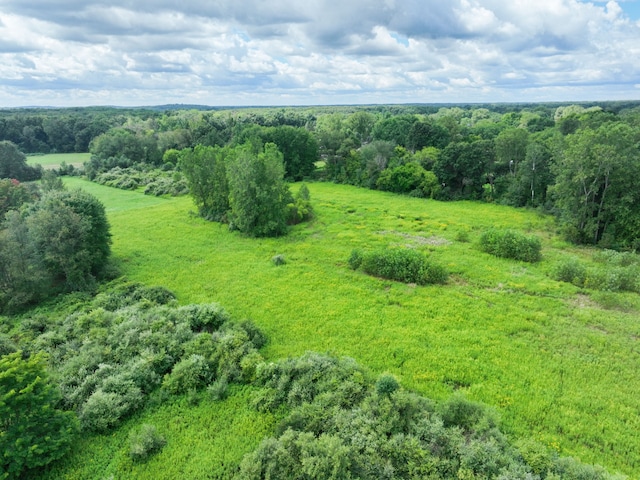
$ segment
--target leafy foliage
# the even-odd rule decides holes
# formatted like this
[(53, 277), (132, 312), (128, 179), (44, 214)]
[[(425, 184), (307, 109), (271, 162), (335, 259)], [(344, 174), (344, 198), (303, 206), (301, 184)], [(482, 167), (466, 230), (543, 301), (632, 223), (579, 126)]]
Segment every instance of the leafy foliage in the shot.
[(557, 263), (553, 272), (553, 277), (557, 280), (573, 284), (577, 286), (597, 290), (613, 292), (631, 292), (640, 293), (640, 258), (637, 254), (629, 252), (618, 252), (610, 250), (604, 250), (593, 255), (596, 265), (589, 267), (575, 258), (569, 258)]
[(588, 128), (582, 129), (567, 137), (567, 147), (555, 168), (556, 183), (553, 189), (556, 206), (559, 210), (561, 219), (565, 225), (567, 236), (573, 241), (580, 243), (632, 246), (640, 230), (638, 206), (640, 202), (633, 180), (640, 175), (640, 156), (637, 149), (637, 132), (629, 126), (620, 122), (611, 122), (594, 129)]
[(288, 204), (289, 214), (288, 222), (291, 226), (311, 219), (313, 215), (313, 209), (309, 190), (306, 184), (303, 183), (294, 197), (292, 203)]
[(392, 280), (423, 285), (437, 283), (442, 284), (447, 282), (448, 274), (444, 268), (430, 260), (422, 253), (409, 249), (385, 249), (387, 250), (372, 251), (361, 254), (357, 251), (353, 252), (349, 260), (350, 266), (354, 269), (361, 267), (364, 272), (371, 275)]
[(179, 156), (178, 167), (186, 177), (190, 192), (199, 210), (200, 215), (208, 219), (216, 221), (224, 221), (227, 217), (230, 208), (229, 199), (229, 185), (227, 173), (229, 158), (235, 154), (232, 150), (216, 147), (196, 146), (195, 148), (182, 151)]
[(0, 179), (15, 179), (21, 181), (31, 181), (40, 178), (42, 170), (28, 165), (26, 157), (13, 142), (4, 140), (0, 142)]
[(254, 378), (256, 365), (262, 360), (256, 349), (264, 344), (264, 337), (251, 323), (231, 324), (229, 314), (217, 304), (176, 306), (173, 295), (165, 289), (124, 282), (110, 288), (96, 297), (91, 303), (59, 320), (39, 322), (39, 317), (23, 319), (23, 342), (30, 350), (48, 352), (53, 377), (60, 386), (62, 406), (78, 414), (81, 428), (86, 431), (105, 432), (116, 426), (125, 418), (145, 405), (150, 395), (161, 387), (169, 394), (180, 394), (199, 390), (218, 379), (227, 382), (243, 382)]
[(30, 192), (26, 185), (14, 179), (0, 179), (0, 219), (3, 219), (6, 213), (11, 210), (15, 210), (25, 203), (33, 200), (33, 193)]
[(375, 384), (353, 361), (308, 353), (302, 357), (264, 366), (257, 380), (265, 389), (257, 405), (274, 410), (287, 406), (288, 413), (279, 425), (277, 436), (266, 439), (251, 453), (244, 457), (236, 479), (286, 478), (290, 479), (328, 478), (391, 479), (507, 478), (580, 480), (586, 478), (606, 480), (613, 478), (600, 468), (581, 464), (570, 458), (561, 458), (538, 443), (527, 441), (518, 450), (499, 429), (499, 420), (495, 411), (457, 395), (437, 405), (427, 399), (402, 390), (395, 378), (387, 374), (380, 377)]
[(287, 206), (290, 202), (291, 195), (287, 186), (284, 181), (284, 167), (282, 154), (278, 150), (275, 144), (265, 144), (264, 151), (256, 155), (251, 152), (248, 147), (242, 147), (237, 155), (230, 163), (228, 167), (230, 220), (234, 228), (247, 235), (258, 237), (283, 235), (286, 231), (287, 223)]
[(377, 187), (381, 190), (390, 191), (396, 193), (408, 193), (414, 196), (432, 198), (439, 192), (439, 185), (438, 180), (433, 172), (428, 171), (418, 164), (414, 162), (408, 162), (406, 164), (392, 168), (385, 169), (380, 175), (377, 181)]
[(506, 258), (528, 262), (538, 262), (541, 258), (541, 243), (538, 237), (532, 236), (528, 236), (512, 230), (489, 229), (482, 234), (480, 238), (480, 248), (485, 252), (499, 257)]
[(45, 465), (63, 456), (70, 448), (77, 429), (77, 420), (73, 412), (64, 412), (58, 408), (60, 392), (49, 379), (45, 367), (44, 357), (36, 354), (24, 360), (20, 351), (0, 356), (0, 450), (3, 454), (0, 458), (0, 478), (18, 478), (25, 470)]
[(90, 289), (94, 286), (96, 278), (101, 277), (107, 265), (110, 253), (111, 235), (103, 204), (93, 196), (81, 190), (70, 191), (52, 190), (47, 192), (22, 215), (15, 211), (9, 212), (0, 231), (0, 283), (3, 292), (0, 296), (0, 310), (20, 307), (59, 291), (69, 291)]
[(138, 462), (147, 460), (149, 457), (158, 452), (166, 445), (166, 439), (158, 431), (154, 425), (146, 424), (142, 424), (139, 429), (135, 429), (130, 432), (129, 439), (129, 454), (132, 459), (133, 460)]

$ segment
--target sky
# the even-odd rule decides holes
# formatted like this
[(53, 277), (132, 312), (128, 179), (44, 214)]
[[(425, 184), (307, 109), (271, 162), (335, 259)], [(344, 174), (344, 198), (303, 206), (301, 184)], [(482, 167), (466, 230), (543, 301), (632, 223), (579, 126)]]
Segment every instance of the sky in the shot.
[(198, 2), (183, 0), (0, 0), (0, 107), (117, 105), (134, 106), (185, 104), (220, 106), (379, 104), (400, 103), (452, 103), (640, 100), (640, 0), (595, 1), (561, 0), (213, 0)]

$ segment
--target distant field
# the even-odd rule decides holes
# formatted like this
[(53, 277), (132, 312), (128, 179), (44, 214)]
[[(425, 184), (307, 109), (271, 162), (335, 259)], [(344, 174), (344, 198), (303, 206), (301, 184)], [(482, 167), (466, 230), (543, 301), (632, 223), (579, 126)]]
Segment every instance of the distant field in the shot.
[(30, 165), (40, 164), (47, 169), (51, 169), (58, 168), (63, 161), (68, 165), (71, 164), (77, 167), (81, 166), (82, 164), (90, 159), (90, 153), (64, 153), (62, 154), (51, 154), (27, 156), (27, 163)]
[[(569, 246), (556, 235), (553, 219), (530, 211), (474, 202), (443, 203), (324, 183), (309, 185), (316, 216), (312, 223), (296, 226), (289, 236), (277, 239), (250, 239), (228, 231), (228, 227), (189, 215), (194, 208), (189, 198), (159, 199), (68, 178), (68, 185), (85, 187), (105, 202), (112, 228), (114, 256), (129, 279), (169, 287), (183, 303), (219, 301), (236, 319), (251, 318), (271, 339), (262, 352), (269, 359), (298, 355), (310, 350), (350, 356), (376, 373), (388, 371), (400, 378), (404, 386), (434, 398), (443, 398), (457, 391), (498, 408), (509, 434), (534, 437), (559, 452), (640, 477), (640, 377), (639, 295), (583, 291), (548, 278), (555, 262), (571, 254), (588, 260), (591, 251)], [(420, 287), (372, 278), (349, 269), (346, 261), (353, 248), (367, 249), (385, 246), (403, 246), (423, 251), (448, 268), (452, 275), (448, 285)], [(475, 243), (483, 230), (492, 226), (507, 227), (538, 235), (543, 240), (543, 261), (535, 265), (494, 258), (479, 251)], [(270, 260), (277, 253), (285, 256), (287, 264), (275, 267)], [(85, 462), (92, 456), (88, 447)]]

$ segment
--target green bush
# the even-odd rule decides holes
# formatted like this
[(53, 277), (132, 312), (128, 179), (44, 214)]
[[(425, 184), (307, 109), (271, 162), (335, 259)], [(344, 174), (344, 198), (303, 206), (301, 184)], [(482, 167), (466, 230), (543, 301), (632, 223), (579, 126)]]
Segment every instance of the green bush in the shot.
[(131, 410), (131, 406), (127, 403), (126, 399), (123, 395), (113, 392), (106, 392), (102, 389), (98, 389), (89, 397), (80, 410), (79, 417), (82, 429), (90, 431), (103, 432), (115, 425)]
[(221, 378), (211, 383), (207, 388), (207, 392), (213, 400), (217, 401), (219, 400), (223, 400), (226, 398), (228, 389), (228, 382), (225, 378)]
[(283, 254), (278, 254), (274, 256), (273, 256), (271, 260), (274, 265), (276, 266), (280, 266), (286, 264), (286, 260)]
[(212, 332), (217, 330), (226, 322), (230, 320), (230, 316), (223, 307), (216, 303), (211, 303), (207, 304), (192, 304), (178, 308), (177, 313), (180, 317), (188, 321), (192, 331), (197, 332), (203, 331)]
[(129, 439), (129, 454), (132, 460), (138, 462), (147, 460), (152, 455), (160, 451), (166, 444), (166, 439), (158, 433), (157, 429), (154, 425), (144, 424), (139, 429), (135, 429), (130, 432)]
[(211, 378), (211, 372), (205, 358), (201, 355), (193, 354), (187, 358), (183, 359), (175, 365), (172, 371), (164, 377), (163, 383), (163, 387), (172, 393), (177, 394), (188, 392), (190, 390), (196, 390), (205, 385)]
[(562, 261), (556, 265), (552, 276), (557, 280), (573, 284), (580, 287), (584, 286), (585, 281), (587, 274), (587, 269), (577, 258), (569, 258)]
[(598, 268), (592, 268), (587, 271), (586, 277), (584, 283), (584, 287), (596, 290), (608, 291), (612, 292), (625, 291), (640, 293), (640, 268), (635, 266), (623, 267), (614, 267), (606, 266)]
[[(375, 276), (407, 283), (414, 283), (422, 285), (431, 284), (445, 284), (449, 275), (443, 267), (432, 262), (424, 255), (414, 250), (406, 249), (386, 249), (362, 254), (361, 267), (365, 273)], [(355, 265), (358, 261), (357, 257), (353, 260), (349, 258), (349, 263)]]
[(482, 234), (480, 240), (480, 248), (485, 252), (499, 257), (506, 258), (528, 262), (537, 262), (541, 260), (541, 242), (536, 236), (527, 236), (518, 232), (511, 230), (489, 229)]
[(77, 420), (73, 413), (59, 409), (60, 392), (55, 382), (49, 379), (44, 355), (39, 354), (24, 360), (21, 351), (0, 356), (0, 478), (7, 479), (24, 478), (20, 475), (24, 470), (45, 465), (62, 457), (72, 447), (77, 429)]
[(382, 396), (389, 396), (399, 389), (399, 384), (397, 380), (393, 375), (387, 374), (382, 374), (378, 379), (375, 386), (378, 394)]
[(361, 266), (363, 258), (363, 254), (362, 250), (358, 249), (354, 249), (351, 253), (349, 258), (348, 261), (349, 266), (354, 270), (357, 270)]
[(310, 198), (310, 193), (307, 186), (303, 183), (294, 197), (292, 203), (287, 204), (288, 212), (288, 224), (295, 225), (312, 218), (313, 214), (313, 210)]
[(594, 253), (593, 258), (594, 262), (602, 263), (614, 266), (625, 267), (635, 265), (640, 265), (640, 255), (634, 252), (621, 252), (613, 250), (605, 249)]

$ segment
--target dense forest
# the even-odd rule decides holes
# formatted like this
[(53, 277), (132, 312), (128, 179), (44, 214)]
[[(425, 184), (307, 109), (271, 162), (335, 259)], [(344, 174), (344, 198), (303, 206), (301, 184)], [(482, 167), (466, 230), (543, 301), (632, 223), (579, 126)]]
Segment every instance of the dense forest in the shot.
[[(66, 188), (61, 176), (81, 176), (98, 184), (165, 197), (190, 194), (201, 218), (225, 224), (244, 239), (286, 236), (295, 225), (314, 219), (314, 204), (307, 183), (326, 182), (444, 202), (467, 201), (526, 209), (554, 217), (560, 235), (574, 245), (596, 247), (611, 276), (571, 257), (556, 265), (549, 276), (573, 286), (639, 293), (637, 251), (640, 247), (640, 192), (634, 182), (640, 175), (640, 101), (572, 104), (413, 105), (219, 109), (173, 106), (144, 109), (93, 108), (0, 110), (0, 313), (4, 314), (0, 334), (0, 478), (36, 478), (68, 452), (80, 433), (99, 435), (116, 431), (123, 423), (144, 411), (182, 398), (195, 404), (203, 391), (211, 401), (222, 402), (234, 392), (250, 391), (252, 409), (275, 420), (270, 435), (227, 471), (227, 478), (250, 479), (288, 478), (579, 479), (622, 478), (554, 452), (532, 438), (514, 440), (501, 430), (499, 416), (492, 408), (457, 395), (438, 402), (404, 389), (393, 374), (374, 375), (351, 359), (313, 353), (266, 363), (261, 350), (269, 340), (251, 321), (237, 321), (218, 303), (181, 305), (169, 289), (126, 281), (111, 257), (112, 233), (104, 205), (90, 192)], [(410, 285), (447, 285), (449, 268), (415, 249), (365, 248), (355, 248), (342, 263), (357, 272)], [(491, 228), (478, 237), (480, 252), (533, 265), (543, 258), (540, 238), (503, 228)], [(140, 464), (162, 450), (167, 441), (153, 424), (132, 430), (128, 441), (130, 461)], [(89, 152), (91, 158), (80, 167), (63, 163), (50, 170), (37, 164), (42, 155)], [(288, 259), (278, 254), (271, 259), (274, 266), (284, 265)], [(469, 243), (466, 230), (455, 238), (460, 244)], [(298, 182), (296, 194), (289, 185)]]

